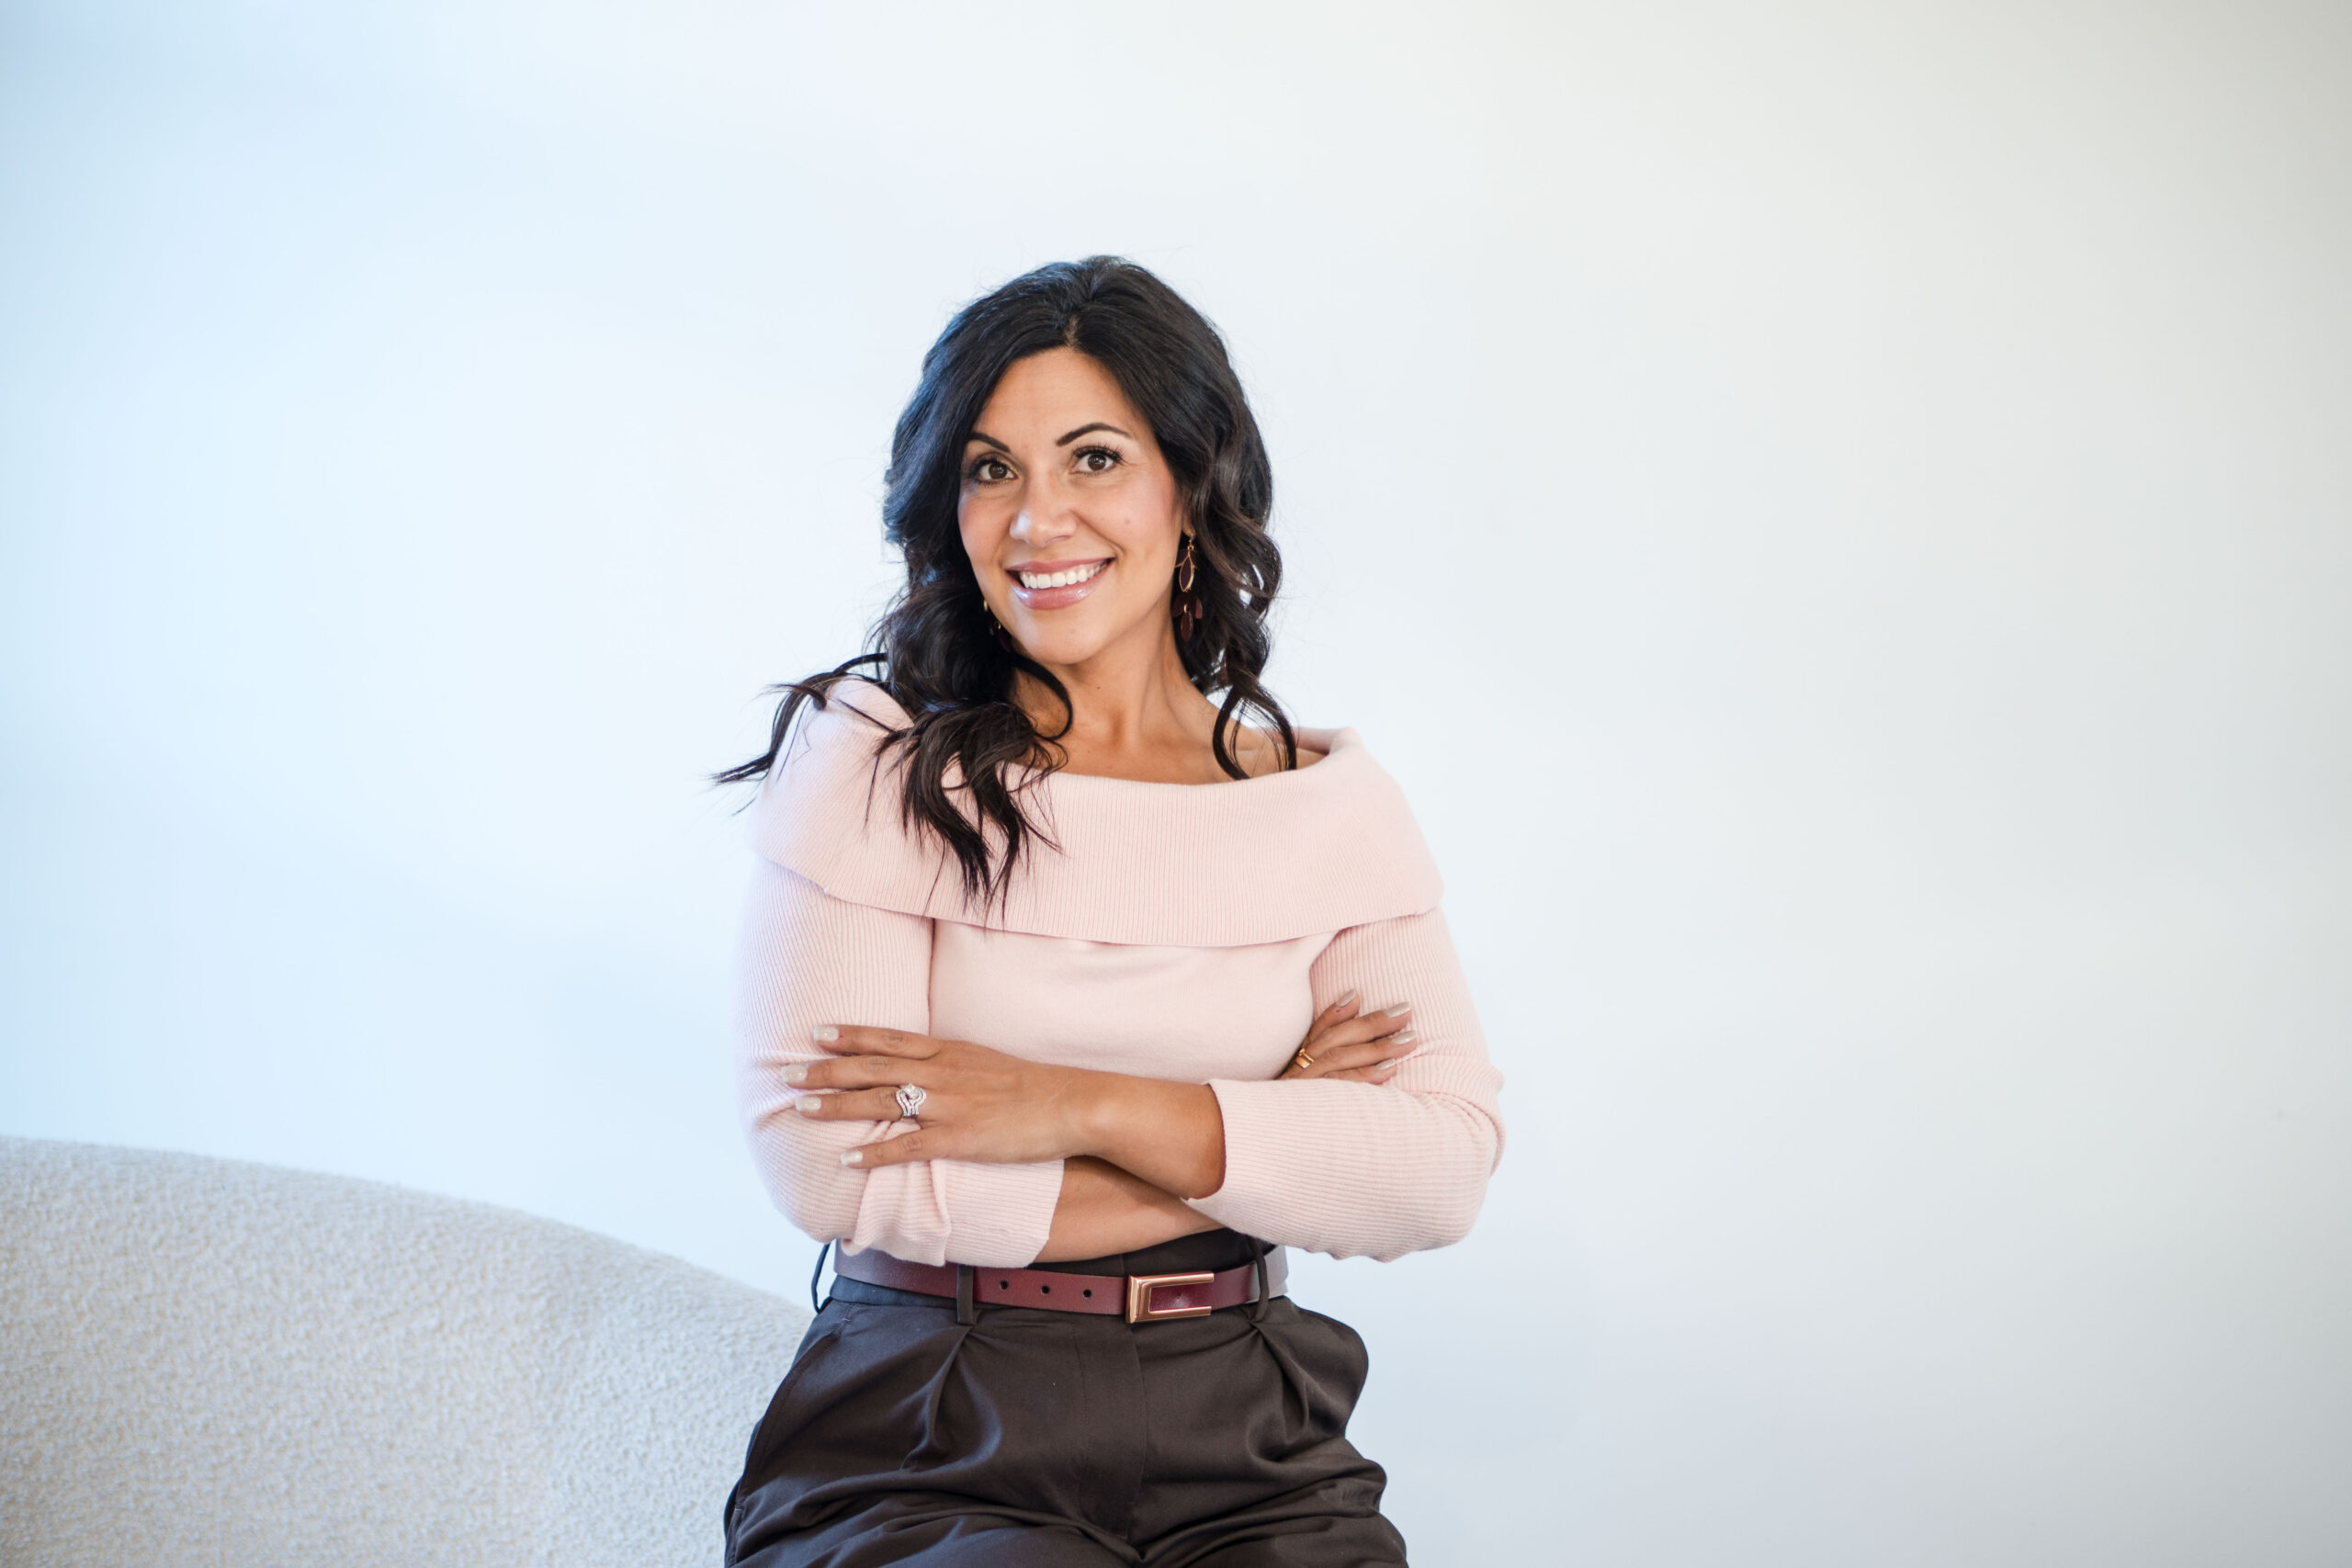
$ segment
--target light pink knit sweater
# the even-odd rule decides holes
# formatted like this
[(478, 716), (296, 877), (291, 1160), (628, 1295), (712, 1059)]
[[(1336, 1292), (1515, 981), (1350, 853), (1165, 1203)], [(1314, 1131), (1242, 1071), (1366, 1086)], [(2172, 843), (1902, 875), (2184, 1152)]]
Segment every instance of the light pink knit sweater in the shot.
[[(783, 1069), (820, 1055), (809, 1036), (817, 1023), (867, 1024), (973, 1041), (1037, 1060), (1209, 1085), (1225, 1121), (1226, 1179), (1193, 1207), (1227, 1226), (1281, 1245), (1385, 1258), (1459, 1240), (1473, 1222), (1502, 1142), (1494, 1072), (1439, 909), (1440, 878), (1400, 792), (1351, 731), (1300, 733), (1325, 759), (1303, 770), (1209, 785), (1159, 784), (1057, 773), (1027, 797), (1059, 848), (1033, 848), (1004, 907), (983, 916), (965, 901), (951, 861), (901, 827), (894, 769), (876, 766), (880, 730), (857, 710), (898, 727), (906, 716), (876, 684), (854, 681), (802, 723), (751, 816), (756, 863), (739, 951), (738, 1084), (757, 1166), (778, 1205), (809, 1235), (929, 1263), (1028, 1264), (1046, 1242), (1061, 1166), (930, 1161), (858, 1172), (839, 1165), (842, 1149), (899, 1133), (897, 1122), (811, 1122), (796, 1114)], [(1389, 1084), (1276, 1080), (1318, 1010), (1352, 987), (1369, 1009), (1409, 1001), (1418, 1042)]]

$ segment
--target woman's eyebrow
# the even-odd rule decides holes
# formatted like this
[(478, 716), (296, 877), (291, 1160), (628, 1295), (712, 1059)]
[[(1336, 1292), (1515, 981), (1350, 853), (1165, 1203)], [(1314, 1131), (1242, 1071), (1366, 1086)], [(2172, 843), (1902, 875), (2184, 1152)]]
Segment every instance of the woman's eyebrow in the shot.
[(1136, 439), (1129, 432), (1108, 423), (1097, 422), (1078, 427), (1057, 439), (1057, 446), (1065, 446), (1084, 434), (1099, 431), (1107, 432), (1119, 434), (1132, 440)]
[(1002, 442), (982, 432), (974, 430), (967, 438), (967, 442), (979, 442), (1009, 454), (1011, 449)]

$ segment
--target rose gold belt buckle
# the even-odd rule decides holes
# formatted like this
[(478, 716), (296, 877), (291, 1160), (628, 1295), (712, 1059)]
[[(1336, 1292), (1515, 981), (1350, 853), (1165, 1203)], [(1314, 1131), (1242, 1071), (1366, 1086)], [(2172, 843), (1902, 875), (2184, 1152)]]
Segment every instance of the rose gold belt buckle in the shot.
[(1206, 1304), (1157, 1308), (1152, 1303), (1153, 1292), (1162, 1289), (1209, 1285), (1215, 1277), (1208, 1272), (1185, 1273), (1127, 1277), (1125, 1320), (1130, 1324), (1164, 1321), (1208, 1315), (1212, 1309)]

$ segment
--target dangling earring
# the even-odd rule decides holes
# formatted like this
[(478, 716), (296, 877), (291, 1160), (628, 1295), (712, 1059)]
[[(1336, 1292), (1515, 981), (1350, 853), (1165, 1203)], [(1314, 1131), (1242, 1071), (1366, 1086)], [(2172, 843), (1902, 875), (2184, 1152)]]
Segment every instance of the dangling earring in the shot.
[(1193, 536), (1187, 534), (1184, 537), (1184, 546), (1175, 576), (1177, 627), (1181, 640), (1189, 641), (1195, 625), (1203, 618), (1204, 611), (1199, 597), (1193, 591), (1197, 574)]
[(992, 606), (983, 596), (983, 610), (990, 626), (993, 637), (1001, 646), (1012, 647), (1011, 636), (994, 614)]

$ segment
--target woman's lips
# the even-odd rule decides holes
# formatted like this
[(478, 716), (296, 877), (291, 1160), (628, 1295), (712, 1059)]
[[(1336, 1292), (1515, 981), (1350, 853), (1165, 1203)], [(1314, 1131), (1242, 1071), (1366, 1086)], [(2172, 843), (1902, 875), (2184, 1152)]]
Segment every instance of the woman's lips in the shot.
[(1026, 562), (1009, 570), (1014, 597), (1027, 608), (1042, 611), (1069, 606), (1088, 596), (1102, 581), (1111, 562), (1106, 557), (1087, 560), (1048, 560)]

